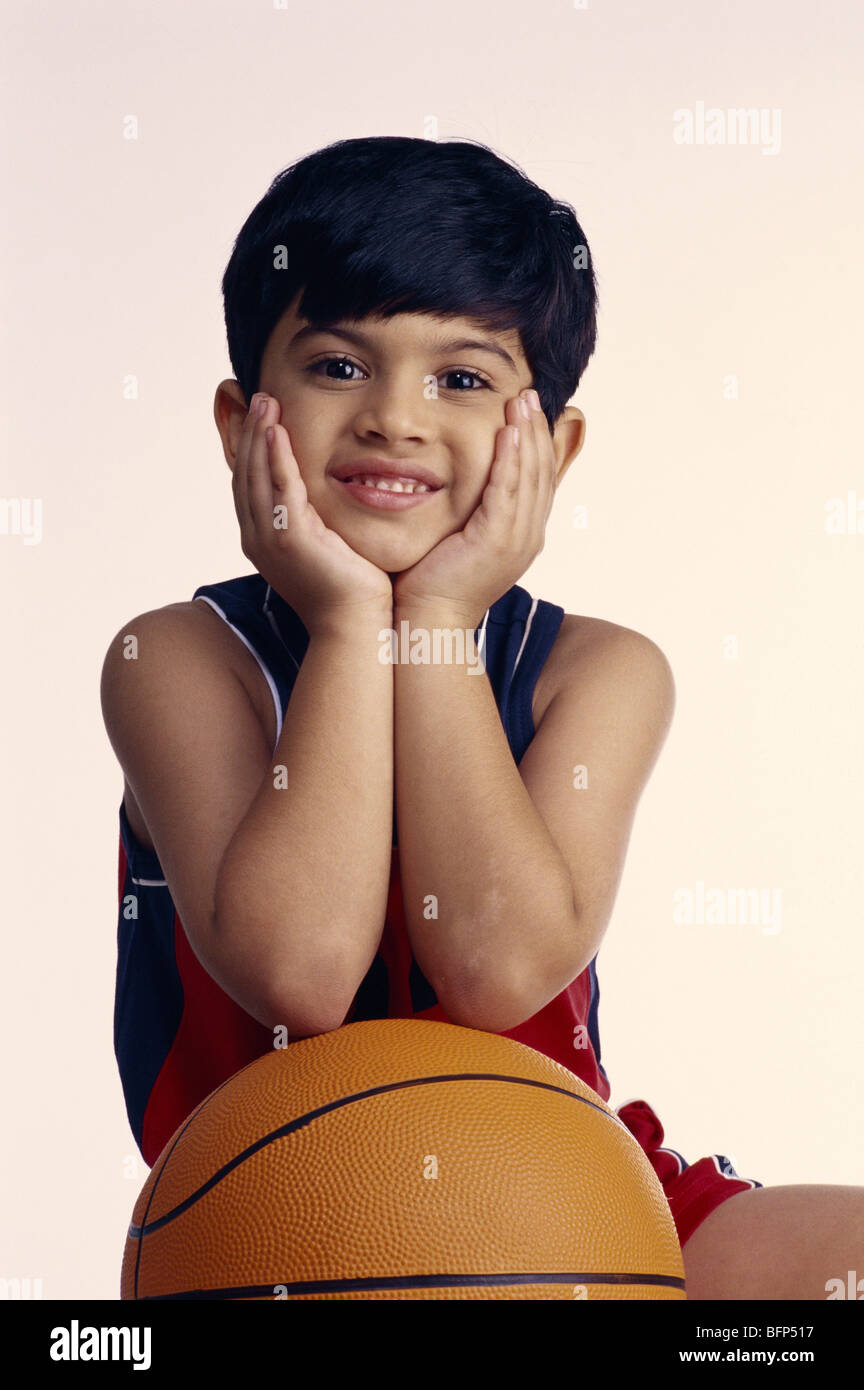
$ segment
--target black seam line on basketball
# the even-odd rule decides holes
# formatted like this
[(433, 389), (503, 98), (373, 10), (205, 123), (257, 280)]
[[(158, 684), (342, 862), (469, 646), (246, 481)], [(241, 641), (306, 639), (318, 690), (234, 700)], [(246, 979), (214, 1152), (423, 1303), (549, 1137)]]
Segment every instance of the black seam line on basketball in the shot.
[(651, 1274), (563, 1272), (546, 1273), (480, 1274), (437, 1274), (289, 1282), (275, 1281), (271, 1284), (184, 1291), (174, 1293), (144, 1296), (140, 1301), (211, 1300), (269, 1297), (275, 1301), (281, 1301), (274, 1293), (275, 1288), (283, 1289), (290, 1295), (336, 1292), (400, 1290), (427, 1288), (556, 1285), (569, 1286), (583, 1284), (624, 1286), (645, 1285), (670, 1287), (685, 1291), (685, 1280), (679, 1277)]
[(386, 1084), (340, 1098), (305, 1114), (262, 1137), (219, 1169), (202, 1186), (169, 1212), (149, 1223), (145, 1220), (140, 1227), (130, 1223), (128, 1234), (130, 1238), (137, 1239), (156, 1231), (183, 1213), (230, 1172), (263, 1147), (305, 1126), (326, 1113), (371, 1096), (415, 1086), (466, 1080), (486, 1080), (532, 1086), (558, 1093), (569, 1099), (585, 1104), (619, 1125), (628, 1133), (627, 1128), (619, 1118), (589, 1099), (557, 1086), (532, 1079), (485, 1073), (461, 1073), (416, 1078)]
[[(175, 1138), (155, 1179), (145, 1207), (144, 1215), (146, 1227), (146, 1216), (152, 1204), (158, 1185), (173, 1152), (186, 1130), (216, 1096), (234, 1077), (227, 1078), (204, 1099), (187, 1118)], [(140, 1244), (136, 1253), (134, 1280), (134, 1298), (138, 1299), (138, 1285), (142, 1246)]]

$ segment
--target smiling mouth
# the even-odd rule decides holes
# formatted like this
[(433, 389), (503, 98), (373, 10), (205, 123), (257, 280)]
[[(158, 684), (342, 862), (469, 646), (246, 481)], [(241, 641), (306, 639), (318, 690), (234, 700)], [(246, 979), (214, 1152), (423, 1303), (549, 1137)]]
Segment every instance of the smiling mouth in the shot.
[(335, 484), (361, 505), (384, 512), (389, 511), (393, 512), (406, 510), (419, 506), (443, 489), (432, 487), (413, 478), (396, 478), (388, 476), (368, 474), (358, 474), (343, 479), (333, 478)]
[(411, 494), (432, 492), (438, 490), (416, 479), (408, 477), (393, 477), (375, 474), (358, 474), (339, 480), (348, 483), (353, 483), (378, 490)]

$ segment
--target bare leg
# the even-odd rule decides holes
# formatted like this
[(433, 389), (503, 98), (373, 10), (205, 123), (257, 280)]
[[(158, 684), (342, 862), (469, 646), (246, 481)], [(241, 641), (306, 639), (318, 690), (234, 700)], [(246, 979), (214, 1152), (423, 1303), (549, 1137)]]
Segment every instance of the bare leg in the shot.
[(845, 1290), (852, 1270), (854, 1284), (863, 1281), (855, 1296), (864, 1300), (864, 1187), (814, 1184), (769, 1186), (733, 1195), (708, 1215), (682, 1247), (688, 1299), (793, 1300), (827, 1300), (834, 1288), (829, 1281), (841, 1280)]

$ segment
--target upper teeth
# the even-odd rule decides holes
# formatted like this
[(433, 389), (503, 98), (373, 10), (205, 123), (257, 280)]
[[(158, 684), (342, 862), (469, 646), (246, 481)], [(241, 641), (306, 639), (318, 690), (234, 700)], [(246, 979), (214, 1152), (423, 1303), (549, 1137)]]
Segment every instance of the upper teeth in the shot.
[(356, 475), (349, 480), (365, 486), (383, 490), (388, 490), (411, 493), (416, 492), (427, 492), (431, 490), (429, 486), (414, 479), (406, 478), (391, 478), (378, 475)]

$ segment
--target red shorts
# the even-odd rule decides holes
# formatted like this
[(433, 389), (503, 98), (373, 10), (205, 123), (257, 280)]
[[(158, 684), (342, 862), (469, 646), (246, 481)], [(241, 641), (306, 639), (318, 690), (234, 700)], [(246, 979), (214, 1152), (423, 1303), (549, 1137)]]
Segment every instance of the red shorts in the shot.
[(723, 1201), (737, 1193), (762, 1187), (759, 1181), (739, 1177), (730, 1160), (723, 1155), (715, 1154), (689, 1165), (676, 1151), (662, 1146), (664, 1131), (659, 1119), (646, 1101), (636, 1099), (619, 1106), (615, 1112), (644, 1150), (662, 1186), (676, 1226), (679, 1242), (683, 1246), (698, 1225)]

